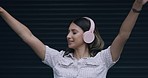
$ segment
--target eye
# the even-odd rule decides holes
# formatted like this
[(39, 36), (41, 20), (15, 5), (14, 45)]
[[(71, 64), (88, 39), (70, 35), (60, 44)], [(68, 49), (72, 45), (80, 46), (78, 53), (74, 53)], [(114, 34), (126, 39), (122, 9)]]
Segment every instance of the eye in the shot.
[(71, 34), (75, 34), (74, 35), (78, 33), (78, 31), (74, 29), (70, 31), (73, 33)]
[(77, 34), (77, 32), (73, 32), (73, 34)]

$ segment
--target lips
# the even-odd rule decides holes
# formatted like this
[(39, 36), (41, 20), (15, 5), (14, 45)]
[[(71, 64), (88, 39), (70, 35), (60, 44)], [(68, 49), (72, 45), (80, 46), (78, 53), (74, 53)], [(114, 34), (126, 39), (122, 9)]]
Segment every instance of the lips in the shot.
[(69, 45), (73, 43), (74, 42), (68, 42)]
[(68, 40), (68, 45), (72, 44), (74, 41), (72, 41)]

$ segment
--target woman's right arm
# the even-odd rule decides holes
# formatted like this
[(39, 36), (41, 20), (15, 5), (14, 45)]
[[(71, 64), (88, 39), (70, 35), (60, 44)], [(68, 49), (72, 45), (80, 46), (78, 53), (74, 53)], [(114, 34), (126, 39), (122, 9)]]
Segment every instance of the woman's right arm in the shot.
[(34, 36), (28, 28), (13, 17), (5, 10), (1, 7), (0, 8), (0, 15), (12, 29), (22, 38), (24, 42), (28, 44), (35, 52), (42, 60), (44, 60), (45, 54), (45, 46), (39, 39)]

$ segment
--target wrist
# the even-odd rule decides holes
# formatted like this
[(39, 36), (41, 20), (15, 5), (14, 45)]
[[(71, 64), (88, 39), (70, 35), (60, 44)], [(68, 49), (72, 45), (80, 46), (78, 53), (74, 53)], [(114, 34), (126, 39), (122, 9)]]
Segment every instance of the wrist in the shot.
[(142, 10), (138, 10), (134, 8), (132, 8), (132, 11), (135, 13), (140, 13), (141, 11)]
[(2, 16), (8, 12), (2, 8), (1, 7), (0, 14)]
[(136, 12), (141, 11), (143, 6), (143, 0), (135, 0), (134, 4), (132, 6), (132, 10), (134, 10)]

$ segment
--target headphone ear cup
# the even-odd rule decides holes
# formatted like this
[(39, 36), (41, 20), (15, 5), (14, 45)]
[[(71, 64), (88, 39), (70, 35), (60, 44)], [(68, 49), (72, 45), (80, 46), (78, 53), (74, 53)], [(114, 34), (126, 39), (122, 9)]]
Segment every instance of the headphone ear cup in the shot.
[(89, 43), (93, 42), (95, 38), (94, 34), (89, 31), (85, 31), (87, 32), (84, 32), (83, 37), (84, 42)]

